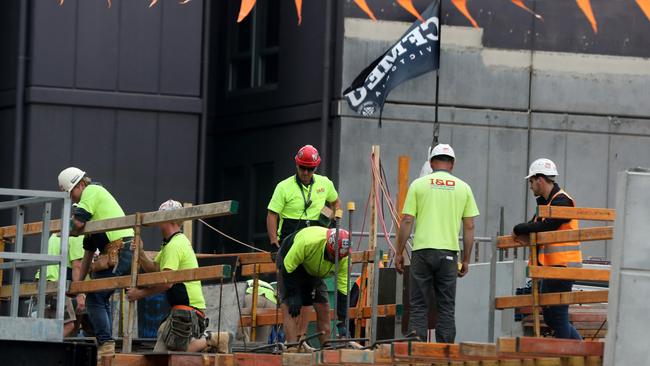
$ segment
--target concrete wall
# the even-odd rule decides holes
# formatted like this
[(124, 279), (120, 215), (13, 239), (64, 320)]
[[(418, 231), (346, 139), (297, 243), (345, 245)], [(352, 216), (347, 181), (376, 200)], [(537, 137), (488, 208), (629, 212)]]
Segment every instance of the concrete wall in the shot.
[[(632, 57), (588, 55), (540, 51), (494, 49), (482, 46), (482, 29), (444, 26), (442, 31), (443, 37), (440, 76), (440, 142), (453, 144), (457, 157), (454, 173), (472, 186), (481, 214), (477, 221), (476, 235), (494, 236), (499, 226), (499, 207), (505, 206), (505, 231), (532, 216), (535, 203), (524, 179), (529, 162), (539, 157), (548, 157), (556, 162), (560, 170), (558, 181), (575, 199), (580, 207), (613, 207), (616, 187), (615, 173), (628, 167), (647, 164), (650, 156), (650, 105), (645, 101), (650, 85), (650, 60)], [(410, 180), (415, 179), (425, 161), (433, 130), (435, 82), (435, 73), (430, 73), (402, 84), (390, 93), (383, 115), (383, 128), (378, 128), (377, 119), (363, 119), (350, 110), (345, 101), (340, 101), (337, 111), (340, 117), (338, 128), (340, 152), (338, 164), (339, 187), (343, 201), (356, 201), (362, 208), (368, 197), (370, 178), (369, 158), (371, 144), (381, 145), (381, 156), (394, 200), (397, 192), (397, 157), (404, 154), (411, 158)], [(347, 86), (363, 68), (388, 48), (410, 24), (403, 22), (373, 22), (363, 19), (345, 18), (342, 85)], [(604, 243), (588, 243), (582, 248), (586, 256), (609, 256), (610, 252)], [(357, 218), (355, 228), (362, 222)]]
[(647, 346), (650, 341), (647, 330), (647, 325), (650, 321), (646, 299), (650, 291), (650, 256), (647, 245), (650, 229), (648, 225), (650, 214), (648, 210), (650, 206), (650, 170), (646, 169), (642, 171), (627, 171), (618, 174), (617, 205), (616, 203), (617, 219), (615, 226), (615, 235), (612, 245), (613, 258), (611, 271), (608, 316), (608, 329), (605, 349), (604, 364), (608, 366), (619, 365), (638, 365), (647, 364)]

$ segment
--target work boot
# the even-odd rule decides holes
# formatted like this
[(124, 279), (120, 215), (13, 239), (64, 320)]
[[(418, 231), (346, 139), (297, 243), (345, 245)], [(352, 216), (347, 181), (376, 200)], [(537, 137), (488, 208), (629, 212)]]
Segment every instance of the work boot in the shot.
[(102, 362), (103, 355), (104, 356), (114, 356), (115, 352), (115, 342), (111, 340), (104, 343), (99, 346), (97, 350), (97, 356), (98, 362)]
[(224, 354), (231, 353), (231, 348), (232, 338), (229, 332), (224, 332), (214, 333), (210, 331), (206, 331), (206, 338), (207, 344), (216, 349), (218, 353), (222, 353)]
[(303, 353), (311, 353), (315, 351), (315, 348), (311, 347), (307, 342), (303, 342), (300, 346), (298, 352)]

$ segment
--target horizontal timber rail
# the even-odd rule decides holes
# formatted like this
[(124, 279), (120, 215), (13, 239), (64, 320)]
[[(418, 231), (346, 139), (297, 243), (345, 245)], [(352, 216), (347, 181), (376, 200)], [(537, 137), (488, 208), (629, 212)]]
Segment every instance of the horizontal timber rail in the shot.
[[(142, 213), (142, 226), (149, 226), (164, 222), (175, 221), (184, 221), (197, 219), (224, 216), (237, 213), (238, 207), (238, 201), (223, 201), (199, 205), (168, 211), (155, 211)], [(87, 222), (81, 234), (88, 234), (115, 230), (133, 227), (136, 225), (136, 214), (121, 217), (103, 220), (91, 221)], [(23, 225), (23, 235), (31, 235), (41, 233), (43, 228), (42, 222), (28, 223)], [(3, 237), (8, 238), (16, 237), (16, 226), (3, 226)], [(51, 220), (50, 232), (57, 232), (61, 230), (61, 220)]]
[[(241, 275), (244, 276), (252, 276), (256, 274), (267, 274), (276, 272), (276, 264), (273, 262), (269, 263), (246, 264), (241, 267), (242, 268)], [(365, 263), (374, 261), (374, 250), (369, 250), (367, 251), (351, 252), (350, 257), (353, 263)]]
[[(596, 303), (604, 303), (608, 302), (608, 290), (600, 290), (598, 291), (561, 292), (555, 293), (548, 293), (540, 294), (539, 301), (539, 306), (556, 305), (585, 304)], [(519, 296), (496, 297), (495, 309), (505, 309), (532, 306), (533, 304), (533, 295), (518, 295)]]
[(573, 268), (542, 266), (528, 266), (528, 277), (536, 279), (558, 279), (584, 281), (608, 282), (610, 277), (610, 269), (595, 269)]
[[(276, 324), (276, 309), (270, 309), (258, 309), (256, 318), (257, 326), (274, 325), (283, 323), (283, 315), (281, 310), (278, 311)], [(376, 309), (378, 317), (393, 317), (401, 311), (401, 306), (393, 304), (386, 305), (378, 305)], [(240, 323), (242, 327), (248, 327), (252, 325), (252, 316), (242, 316)], [(372, 307), (364, 307), (362, 313), (362, 318), (367, 319), (371, 317)], [(316, 321), (316, 312), (311, 308), (306, 311), (309, 321)], [(349, 308), (350, 318), (353, 318), (356, 314), (357, 308)], [(330, 318), (333, 319), (336, 315), (335, 310), (330, 310)]]
[[(597, 227), (573, 230), (564, 230), (544, 232), (537, 233), (536, 244), (538, 245), (568, 242), (605, 240), (609, 240), (613, 238), (613, 227), (609, 226), (604, 227)], [(517, 241), (511, 236), (499, 236), (497, 239), (497, 248), (502, 249), (522, 247), (531, 246), (530, 241), (527, 240)]]
[[(199, 280), (205, 280), (227, 278), (231, 277), (231, 267), (228, 265), (216, 265), (176, 271), (166, 271), (138, 274), (137, 281), (137, 286), (149, 286), (161, 284), (169, 284)], [(126, 288), (131, 287), (131, 276), (120, 276), (107, 278), (75, 282), (71, 283), (68, 293), (72, 295), (78, 293), (97, 292), (109, 289)]]
[(591, 208), (577, 207), (553, 206), (537, 206), (537, 216), (541, 218), (560, 219), (572, 219), (596, 221), (614, 221), (616, 217), (616, 209)]

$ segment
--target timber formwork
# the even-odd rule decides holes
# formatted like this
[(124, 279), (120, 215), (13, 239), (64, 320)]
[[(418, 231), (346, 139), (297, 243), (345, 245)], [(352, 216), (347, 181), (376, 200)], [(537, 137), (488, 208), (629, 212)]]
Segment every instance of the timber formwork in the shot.
[(604, 343), (599, 342), (550, 339), (543, 339), (531, 337), (520, 338), (500, 338), (497, 343), (474, 343), (446, 344), (415, 342), (397, 342), (390, 344), (382, 344), (372, 350), (354, 350), (350, 349), (324, 350), (308, 353), (260, 354), (255, 353), (213, 354), (172, 353), (164, 354), (145, 353), (141, 354), (119, 354), (112, 357), (105, 357), (102, 361), (102, 365), (121, 366), (203, 366), (207, 365), (222, 366), (289, 366), (328, 365), (332, 366), (347, 365), (434, 365), (531, 366), (602, 366)]

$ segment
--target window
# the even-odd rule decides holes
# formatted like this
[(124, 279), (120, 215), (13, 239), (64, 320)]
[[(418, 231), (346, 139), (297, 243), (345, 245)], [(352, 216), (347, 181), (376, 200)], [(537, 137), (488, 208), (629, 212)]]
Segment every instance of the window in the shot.
[[(252, 89), (274, 87), (278, 84), (279, 54), (279, 10), (280, 0), (262, 0), (257, 2), (250, 14), (240, 23), (233, 22), (229, 40), (229, 88), (230, 92)], [(230, 3), (238, 5), (239, 1)], [(229, 18), (236, 20), (236, 16)]]

